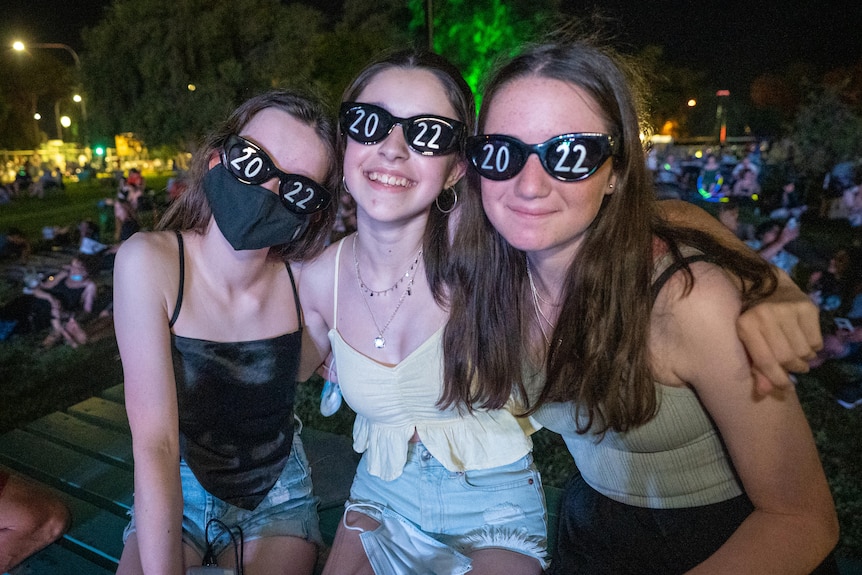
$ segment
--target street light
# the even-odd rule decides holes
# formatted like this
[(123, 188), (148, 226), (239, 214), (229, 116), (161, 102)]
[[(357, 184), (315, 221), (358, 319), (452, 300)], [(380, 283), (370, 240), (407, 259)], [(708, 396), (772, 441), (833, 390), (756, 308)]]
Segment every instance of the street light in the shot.
[[(72, 47), (63, 43), (40, 43), (26, 44), (21, 41), (13, 41), (12, 48), (16, 51), (25, 52), (28, 46), (35, 48), (50, 49), (60, 49), (69, 53), (73, 58), (76, 69), (80, 74), (81, 64), (80, 57)], [(76, 102), (81, 104), (81, 114), (82, 124), (85, 129), (83, 130), (86, 138), (87, 115), (85, 102), (81, 96), (76, 94), (73, 98)]]
[[(81, 64), (80, 59), (76, 51), (66, 44), (60, 43), (36, 43), (28, 45), (35, 48), (56, 49), (61, 49), (67, 51), (72, 57), (75, 63), (76, 68), (80, 70)], [(22, 52), (26, 51), (27, 45), (20, 41), (16, 41), (12, 43), (12, 48), (17, 51)]]

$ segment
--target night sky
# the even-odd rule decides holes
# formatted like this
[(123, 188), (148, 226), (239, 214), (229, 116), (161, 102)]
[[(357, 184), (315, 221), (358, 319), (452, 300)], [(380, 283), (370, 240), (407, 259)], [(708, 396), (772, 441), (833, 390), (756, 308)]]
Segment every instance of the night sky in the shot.
[[(605, 14), (619, 19), (622, 39), (636, 47), (651, 43), (663, 45), (668, 59), (675, 63), (707, 71), (711, 81), (738, 88), (745, 86), (755, 77), (764, 72), (779, 71), (790, 62), (803, 61), (815, 64), (823, 70), (852, 64), (862, 58), (862, 2), (855, 0), (841, 2), (830, 0), (761, 0), (757, 1), (713, 0), (605, 0), (599, 3), (594, 0), (562, 0), (569, 14), (587, 13), (597, 3)], [(0, 36), (7, 45), (14, 38), (23, 38), (35, 42), (63, 42), (81, 52), (83, 48), (79, 30), (97, 23), (111, 0), (5, 0), (0, 11)], [(327, 7), (337, 3), (332, 0), (321, 0)]]

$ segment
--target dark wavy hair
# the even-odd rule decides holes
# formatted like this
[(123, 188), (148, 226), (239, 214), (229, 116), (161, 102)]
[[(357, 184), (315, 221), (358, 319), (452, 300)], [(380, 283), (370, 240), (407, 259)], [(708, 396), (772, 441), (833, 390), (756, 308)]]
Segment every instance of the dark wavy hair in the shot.
[[(564, 282), (562, 307), (551, 341), (555, 342), (545, 359), (545, 387), (531, 407), (523, 381), (529, 366), (545, 353), (534, 344), (539, 329), (531, 312), (525, 254), (513, 248), (491, 225), (482, 208), (479, 177), (471, 171), (467, 176), (471, 191), (466, 195), (452, 253), (452, 278), (451, 315), (444, 334), (445, 384), (440, 404), (500, 408), (515, 392), (531, 411), (547, 401), (571, 401), (588, 416), (581, 433), (593, 427), (598, 434), (610, 428), (622, 431), (649, 421), (657, 411), (656, 398), (649, 362), (648, 335), (652, 305), (653, 239), (661, 239), (678, 262), (682, 257), (678, 246), (691, 245), (708, 254), (711, 260), (744, 280), (744, 300), (747, 305), (774, 290), (776, 280), (769, 265), (755, 254), (726, 249), (704, 232), (671, 226), (659, 216), (651, 180), (648, 176), (640, 136), (642, 83), (636, 69), (623, 56), (586, 40), (576, 40), (533, 46), (503, 65), (492, 77), (486, 89), (478, 123), (480, 134), (497, 93), (511, 82), (526, 77), (550, 78), (575, 85), (593, 99), (618, 147), (612, 161), (616, 180), (614, 193), (606, 196), (595, 220), (590, 225), (575, 260), (569, 266)], [(685, 266), (689, 291), (694, 278)]]
[[(383, 54), (365, 67), (343, 92), (342, 102), (354, 101), (378, 73), (394, 68), (427, 70), (432, 73), (441, 83), (451, 104), (457, 115), (456, 119), (465, 124), (467, 135), (472, 134), (475, 127), (475, 100), (472, 91), (457, 68), (445, 58), (433, 52), (414, 49), (406, 49)], [(432, 207), (423, 237), (423, 258), (430, 287), (438, 304), (445, 305), (446, 296), (445, 289), (451, 239), (449, 231), (450, 216), (458, 212), (445, 213)], [(341, 128), (336, 138), (339, 157), (343, 158), (348, 140)], [(442, 190), (439, 202), (447, 209), (455, 200), (450, 190)], [(454, 189), (459, 199), (464, 196), (463, 185), (459, 182)], [(460, 160), (464, 160), (463, 141), (458, 152)], [(341, 193), (348, 193), (342, 188)]]
[[(157, 230), (191, 230), (202, 234), (208, 226), (212, 213), (203, 185), (204, 178), (209, 169), (210, 158), (219, 152), (230, 135), (237, 134), (249, 123), (256, 114), (266, 109), (273, 108), (283, 111), (314, 129), (326, 149), (329, 168), (322, 184), (331, 191), (335, 190), (340, 177), (339, 165), (336, 161), (334, 125), (322, 106), (315, 98), (295, 91), (274, 90), (253, 97), (243, 103), (215, 130), (207, 136), (199, 151), (193, 159), (187, 188), (168, 208), (157, 226)], [(270, 253), (286, 260), (309, 259), (319, 254), (323, 249), (332, 227), (337, 206), (334, 200), (327, 209), (310, 216), (313, 220), (302, 236), (292, 243), (272, 247)]]

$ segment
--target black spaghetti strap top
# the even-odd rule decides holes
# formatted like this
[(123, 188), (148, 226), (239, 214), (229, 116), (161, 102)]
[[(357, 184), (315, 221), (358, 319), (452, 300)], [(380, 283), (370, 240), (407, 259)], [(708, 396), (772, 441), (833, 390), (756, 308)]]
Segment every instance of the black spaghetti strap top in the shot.
[(48, 290), (49, 293), (59, 300), (61, 306), (64, 311), (73, 311), (77, 309), (81, 302), (81, 296), (85, 290), (86, 286), (75, 288), (69, 287), (66, 283), (66, 278), (63, 281)]
[(670, 264), (653, 282), (651, 288), (652, 300), (655, 301), (662, 288), (671, 277), (677, 272), (691, 264), (700, 261), (713, 261), (706, 255), (701, 253), (698, 253), (681, 258), (681, 260), (677, 260)]
[[(173, 363), (177, 389), (181, 455), (203, 487), (215, 497), (244, 509), (255, 509), (266, 496), (281, 474), (291, 452), (294, 428), (295, 381), (300, 359), (301, 326), (297, 331), (270, 339), (240, 342), (215, 342), (171, 335)], [(184, 289), (184, 254), (182, 236), (177, 232), (180, 258), (180, 280), (176, 306), (170, 322), (172, 327), (179, 315)], [(298, 318), (301, 318), (299, 301), (293, 275), (288, 267)]]

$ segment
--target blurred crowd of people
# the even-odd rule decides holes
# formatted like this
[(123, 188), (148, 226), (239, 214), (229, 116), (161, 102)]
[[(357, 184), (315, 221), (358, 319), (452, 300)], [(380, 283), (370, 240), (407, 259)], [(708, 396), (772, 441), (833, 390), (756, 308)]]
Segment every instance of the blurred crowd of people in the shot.
[[(862, 162), (842, 162), (831, 171), (820, 185), (807, 186), (809, 193), (814, 190), (818, 197), (804, 197), (800, 184), (789, 165), (765, 164), (751, 147), (742, 158), (714, 153), (707, 154), (700, 163), (690, 161), (685, 169), (677, 159), (680, 152), (672, 150), (655, 158), (653, 174), (660, 197), (675, 197), (715, 203), (715, 215), (729, 229), (765, 259), (789, 275), (808, 292), (813, 302), (820, 309), (824, 348), (810, 364), (812, 368), (819, 368), (831, 361), (848, 367), (849, 378), (842, 379), (832, 391), (837, 402), (846, 409), (862, 405), (862, 379), (852, 373), (862, 374), (862, 235), (858, 231), (862, 225)], [(848, 238), (825, 253), (802, 234), (804, 226), (816, 220), (835, 222), (826, 224), (836, 231), (835, 237)], [(668, 192), (668, 188), (678, 190), (676, 195)]]

